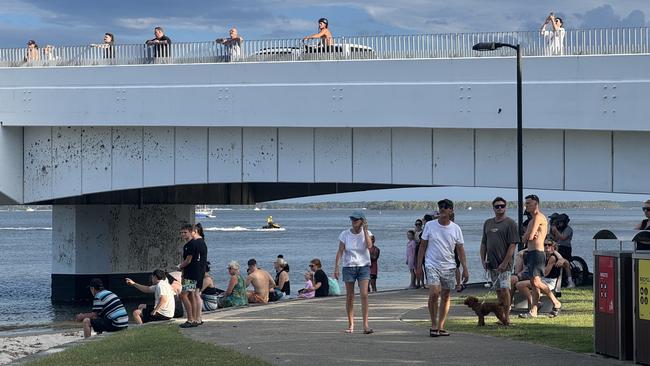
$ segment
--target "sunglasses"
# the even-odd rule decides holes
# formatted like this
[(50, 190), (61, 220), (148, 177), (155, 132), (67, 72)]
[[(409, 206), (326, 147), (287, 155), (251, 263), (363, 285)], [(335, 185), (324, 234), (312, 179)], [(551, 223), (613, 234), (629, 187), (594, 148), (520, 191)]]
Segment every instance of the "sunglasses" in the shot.
[(496, 209), (502, 209), (506, 207), (506, 205), (504, 204), (499, 204), (492, 206)]
[(423, 224), (420, 222), (415, 223), (416, 226), (420, 226)]
[(451, 209), (452, 207), (448, 205), (441, 205), (437, 207), (439, 207), (439, 209)]
[(551, 247), (554, 245), (552, 244), (544, 244), (545, 247)]
[(646, 212), (650, 211), (650, 207), (644, 207), (641, 209), (645, 212)]

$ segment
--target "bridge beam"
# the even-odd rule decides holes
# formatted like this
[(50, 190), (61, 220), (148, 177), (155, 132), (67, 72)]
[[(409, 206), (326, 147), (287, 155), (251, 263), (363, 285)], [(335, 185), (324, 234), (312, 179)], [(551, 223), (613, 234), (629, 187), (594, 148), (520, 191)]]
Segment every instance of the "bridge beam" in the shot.
[(194, 223), (194, 205), (53, 205), (52, 222), (52, 300), (57, 302), (83, 300), (91, 298), (86, 286), (92, 277), (102, 278), (107, 288), (117, 292), (123, 298), (141, 297), (140, 293), (125, 285), (124, 278), (128, 276), (141, 283), (148, 283), (150, 272), (157, 268), (172, 271), (180, 261), (183, 244), (178, 234), (181, 223)]

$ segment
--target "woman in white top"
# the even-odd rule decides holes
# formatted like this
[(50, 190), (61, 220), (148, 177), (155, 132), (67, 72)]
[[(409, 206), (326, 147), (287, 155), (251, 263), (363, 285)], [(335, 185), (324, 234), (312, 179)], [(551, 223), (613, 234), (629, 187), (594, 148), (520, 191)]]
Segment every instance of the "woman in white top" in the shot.
[(336, 255), (334, 275), (335, 279), (339, 280), (339, 267), (342, 258), (343, 262), (342, 277), (346, 287), (346, 308), (349, 325), (345, 332), (348, 333), (353, 333), (354, 327), (354, 288), (355, 282), (358, 282), (362, 306), (363, 324), (364, 334), (370, 334), (374, 331), (368, 326), (368, 285), (370, 278), (370, 265), (371, 263), (369, 249), (373, 246), (371, 238), (372, 233), (368, 230), (368, 226), (364, 213), (356, 211), (350, 216), (351, 224), (351, 228), (342, 232), (339, 237), (339, 248)]
[[(550, 13), (541, 27), (540, 32), (543, 37), (546, 44), (546, 56), (557, 55), (564, 55), (564, 43), (566, 31), (563, 27), (563, 21), (560, 17), (555, 17), (554, 13)], [(546, 30), (546, 28), (549, 23), (551, 24), (553, 30)]]

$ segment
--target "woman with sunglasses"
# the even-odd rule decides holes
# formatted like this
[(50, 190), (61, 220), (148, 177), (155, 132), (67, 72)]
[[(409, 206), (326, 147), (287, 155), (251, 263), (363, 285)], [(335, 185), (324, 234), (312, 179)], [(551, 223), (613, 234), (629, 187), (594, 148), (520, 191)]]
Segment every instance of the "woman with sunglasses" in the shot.
[(640, 223), (635, 226), (635, 230), (650, 230), (650, 200), (646, 200), (642, 209), (646, 217), (646, 219), (642, 220)]
[(342, 258), (343, 262), (342, 276), (346, 289), (346, 309), (348, 321), (348, 328), (344, 331), (347, 333), (353, 333), (354, 329), (354, 297), (355, 291), (354, 286), (357, 281), (359, 289), (362, 306), (363, 326), (364, 334), (372, 334), (373, 330), (368, 326), (368, 286), (370, 278), (370, 269), (371, 261), (369, 249), (373, 246), (371, 238), (372, 234), (368, 229), (368, 225), (364, 213), (358, 211), (349, 216), (351, 223), (351, 228), (343, 231), (339, 237), (339, 248), (336, 255), (335, 263), (334, 278), (339, 280), (339, 265)]

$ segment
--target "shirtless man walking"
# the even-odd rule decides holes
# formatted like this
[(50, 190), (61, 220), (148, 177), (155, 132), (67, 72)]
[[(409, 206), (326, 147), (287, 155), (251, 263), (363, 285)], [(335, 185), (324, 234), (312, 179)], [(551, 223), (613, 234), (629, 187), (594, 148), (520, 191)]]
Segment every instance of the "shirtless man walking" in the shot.
[(249, 303), (268, 303), (269, 299), (269, 294), (275, 287), (275, 282), (269, 273), (262, 269), (257, 268), (257, 263), (255, 259), (250, 259), (248, 262), (248, 275), (245, 281), (246, 288), (251, 284), (254, 286), (254, 291), (248, 290), (248, 299)]
[(548, 232), (548, 222), (545, 216), (539, 209), (539, 198), (535, 195), (528, 195), (525, 199), (525, 205), (526, 211), (530, 213), (532, 217), (523, 238), (523, 242), (527, 244), (527, 271), (531, 277), (532, 297), (532, 303), (528, 313), (519, 315), (524, 318), (537, 317), (538, 308), (537, 305), (539, 301), (542, 284), (541, 278), (543, 277), (546, 264), (546, 256), (544, 250), (544, 242)]

